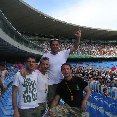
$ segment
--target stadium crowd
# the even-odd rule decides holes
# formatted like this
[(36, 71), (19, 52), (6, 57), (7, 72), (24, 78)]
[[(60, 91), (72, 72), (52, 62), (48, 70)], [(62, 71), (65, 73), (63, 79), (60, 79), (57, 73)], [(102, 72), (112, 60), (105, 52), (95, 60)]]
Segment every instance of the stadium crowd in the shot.
[(105, 66), (101, 66), (101, 68), (99, 67), (93, 67), (89, 65), (88, 67), (84, 66), (79, 66), (76, 64), (73, 68), (74, 74), (80, 77), (81, 77), (87, 81), (88, 81), (90, 89), (94, 91), (95, 92), (100, 93), (106, 96), (109, 96), (113, 98), (117, 99), (117, 68), (113, 66), (111, 67), (113, 68), (102, 68)]
[[(81, 41), (81, 42), (78, 49), (77, 49), (75, 53), (78, 55), (83, 55), (87, 56), (87, 55), (99, 57), (116, 57), (117, 55), (117, 44), (109, 43), (105, 43), (93, 42)], [(49, 41), (39, 41), (37, 42), (39, 46), (41, 49), (40, 51), (45, 53), (50, 52), (49, 43)], [(63, 41), (61, 41), (61, 48), (62, 50), (67, 49), (73, 46), (72, 42), (73, 43), (74, 42), (67, 40)]]

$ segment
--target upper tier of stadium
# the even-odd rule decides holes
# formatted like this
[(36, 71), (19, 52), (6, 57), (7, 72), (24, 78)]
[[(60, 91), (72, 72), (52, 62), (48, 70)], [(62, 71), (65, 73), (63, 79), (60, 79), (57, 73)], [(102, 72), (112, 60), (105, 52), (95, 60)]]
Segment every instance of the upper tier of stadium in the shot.
[(41, 34), (46, 35), (50, 35), (66, 37), (72, 38), (73, 36), (73, 32), (79, 29), (80, 28), (82, 32), (82, 38), (85, 39), (116, 39), (117, 35), (117, 31), (113, 31), (100, 29), (96, 29), (87, 27), (83, 27), (78, 25), (69, 24), (65, 22), (55, 19), (45, 14), (40, 11), (38, 11), (32, 7), (28, 5), (28, 4), (21, 0), (0, 0), (0, 8), (5, 15), (12, 24), (18, 31), (25, 32)]

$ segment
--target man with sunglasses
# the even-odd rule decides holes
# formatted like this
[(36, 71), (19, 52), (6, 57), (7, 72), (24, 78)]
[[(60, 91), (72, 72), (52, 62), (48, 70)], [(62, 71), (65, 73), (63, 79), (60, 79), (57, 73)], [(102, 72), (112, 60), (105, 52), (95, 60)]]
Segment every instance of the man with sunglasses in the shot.
[(74, 35), (75, 37), (75, 41), (73, 45), (74, 46), (69, 49), (61, 51), (60, 48), (60, 40), (54, 39), (50, 41), (50, 45), (51, 51), (52, 52), (44, 54), (43, 57), (48, 57), (49, 59), (49, 65), (48, 78), (49, 76), (48, 82), (49, 86), (48, 87), (48, 103), (49, 105), (55, 95), (55, 92), (58, 85), (61, 81), (63, 79), (61, 71), (61, 65), (66, 62), (69, 55), (70, 54), (76, 51), (79, 45), (81, 36), (81, 31), (77, 31)]

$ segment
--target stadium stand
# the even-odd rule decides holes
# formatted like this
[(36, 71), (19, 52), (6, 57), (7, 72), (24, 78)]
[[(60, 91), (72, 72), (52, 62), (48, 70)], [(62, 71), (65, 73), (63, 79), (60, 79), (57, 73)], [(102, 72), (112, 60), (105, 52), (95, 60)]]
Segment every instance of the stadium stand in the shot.
[[(106, 96), (103, 93), (101, 89), (97, 89), (99, 88), (95, 86), (98, 84), (94, 83), (92, 87), (90, 87), (92, 91), (90, 98), (87, 104), (87, 111), (88, 113), (89, 111), (90, 117), (94, 117), (94, 114), (97, 117), (116, 117), (117, 115), (117, 95), (116, 93), (116, 97), (112, 95), (112, 90), (111, 91), (110, 88), (112, 89), (112, 87), (113, 86), (109, 87), (108, 86), (108, 91), (110, 91), (110, 95)], [(12, 100), (11, 101), (12, 95), (12, 83), (14, 76), (18, 69), (18, 66), (17, 65), (7, 64), (7, 68), (9, 72), (9, 74), (6, 79), (4, 83), (5, 86), (7, 86), (7, 89), (4, 93), (1, 98), (0, 105), (0, 115), (3, 117), (13, 117), (13, 113)], [(94, 63), (89, 63), (84, 62), (84, 65), (89, 64), (88, 67), (92, 67), (90, 66), (94, 64), (97, 64), (97, 66), (95, 65), (96, 69), (99, 65), (99, 64), (98, 62)], [(111, 69), (114, 63), (115, 65), (114, 61), (113, 63), (112, 61), (110, 65), (109, 63), (106, 67), (108, 66), (109, 68), (107, 69)], [(101, 66), (102, 64), (102, 67), (106, 66), (103, 64), (107, 64), (106, 62), (104, 63), (100, 63)], [(61, 100), (60, 104), (64, 104), (65, 103)], [(82, 67), (81, 66), (79, 67), (81, 67), (88, 68), (82, 64)], [(77, 65), (75, 66), (77, 66), (81, 65), (81, 64)], [(117, 94), (117, 90), (116, 88), (116, 92)], [(89, 79), (84, 78), (87, 80)], [(79, 73), (80, 75), (82, 74), (80, 73)], [(72, 65), (74, 66), (73, 63)], [(85, 68), (84, 70), (86, 70)]]
[[(83, 34), (84, 32), (83, 39), (81, 43), (78, 50), (73, 54), (68, 57), (72, 59), (74, 58), (81, 58), (81, 59), (85, 58), (89, 59), (90, 58), (112, 58), (117, 56), (117, 43), (116, 39), (117, 33), (116, 31), (110, 31), (98, 29), (94, 29), (65, 23), (57, 20), (46, 15), (41, 12), (38, 12), (34, 9), (29, 6), (21, 0), (20, 1), (16, 0), (10, 0), (9, 2), (6, 0), (0, 0), (0, 55), (4, 57), (0, 59), (1, 60), (8, 60), (11, 56), (14, 62), (20, 58), (21, 58), (28, 54), (32, 53), (38, 57), (39, 57), (44, 53), (50, 51), (49, 44), (49, 40), (54, 37), (58, 38), (61, 37), (62, 44), (61, 49), (65, 49), (70, 47), (72, 42), (74, 40), (72, 35), (74, 31), (79, 27), (80, 27)], [(79, 76), (83, 78), (88, 81), (92, 93), (89, 100), (87, 103), (87, 112), (89, 112), (90, 117), (117, 117), (117, 69), (117, 62), (104, 61), (94, 62), (78, 62), (79, 60), (76, 62), (78, 63), (70, 62), (73, 67), (74, 74)], [(6, 66), (9, 72), (9, 74), (5, 80), (4, 84), (8, 89), (1, 95), (0, 104), (0, 117), (13, 117), (12, 96), (12, 83), (15, 74), (19, 69), (17, 65), (9, 64), (7, 62)], [(65, 104), (62, 99), (59, 104)], [(28, 16), (30, 20), (26, 21)], [(111, 69), (115, 66), (115, 70)], [(25, 19), (21, 20), (22, 16)], [(16, 55), (18, 58), (14, 59)], [(30, 24), (31, 23), (34, 25), (30, 26)], [(21, 25), (19, 27), (19, 21)], [(19, 14), (19, 17), (16, 15)], [(30, 36), (35, 35), (37, 36)], [(33, 13), (33, 18), (32, 16)]]

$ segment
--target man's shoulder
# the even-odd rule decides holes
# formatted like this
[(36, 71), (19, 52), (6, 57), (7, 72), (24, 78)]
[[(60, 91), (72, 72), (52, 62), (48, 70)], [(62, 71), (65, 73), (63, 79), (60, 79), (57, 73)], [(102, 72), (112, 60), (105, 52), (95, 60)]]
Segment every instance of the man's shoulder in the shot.
[(51, 55), (51, 53), (49, 52), (47, 53), (46, 53), (41, 57), (47, 57)]
[(15, 74), (14, 79), (14, 81), (18, 80), (21, 76), (20, 71), (19, 71)]
[(39, 73), (41, 72), (37, 69), (33, 71), (35, 72), (34, 73), (40, 74)]
[(38, 77), (40, 72), (41, 71), (33, 71), (32, 73), (33, 77)]
[(57, 85), (62, 86), (65, 84), (65, 80), (64, 79)]
[(59, 51), (61, 53), (71, 52), (70, 51), (70, 49), (67, 49)]
[(78, 81), (79, 82), (84, 80), (82, 78), (77, 76), (73, 76), (74, 81)]
[(76, 75), (74, 75), (73, 78), (78, 80), (81, 79), (82, 79), (82, 78)]

